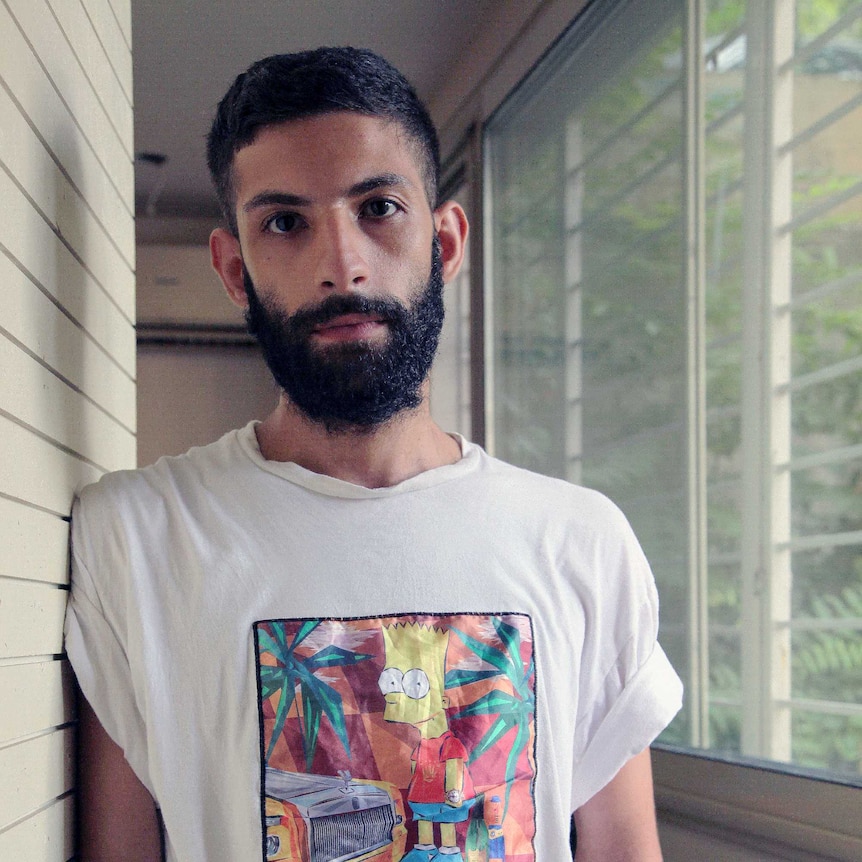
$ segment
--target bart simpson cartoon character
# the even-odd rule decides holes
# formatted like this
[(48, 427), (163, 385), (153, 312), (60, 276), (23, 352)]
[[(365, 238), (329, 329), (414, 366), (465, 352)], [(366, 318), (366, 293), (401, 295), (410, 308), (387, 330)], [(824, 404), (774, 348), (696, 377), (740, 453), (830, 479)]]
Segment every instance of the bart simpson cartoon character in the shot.
[[(457, 841), (455, 824), (466, 820), (476, 800), (472, 781), (466, 765), (467, 750), (449, 729), (446, 711), (450, 700), (445, 694), (445, 668), (449, 631), (417, 623), (397, 623), (382, 629), (385, 651), (385, 667), (379, 678), (379, 687), (385, 699), (384, 721), (411, 724), (420, 732), (420, 740), (411, 757), (412, 776), (408, 789), (407, 799), (418, 825), (418, 842), (404, 858), (402, 862), (464, 862)], [(439, 851), (434, 842), (434, 823), (439, 824), (440, 840)]]

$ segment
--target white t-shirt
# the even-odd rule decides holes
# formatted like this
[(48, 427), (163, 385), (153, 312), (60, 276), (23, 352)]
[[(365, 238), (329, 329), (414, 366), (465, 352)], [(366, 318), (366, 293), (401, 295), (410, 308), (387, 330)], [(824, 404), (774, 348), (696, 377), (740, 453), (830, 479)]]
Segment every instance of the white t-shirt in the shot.
[[(455, 822), (459, 846), (482, 840), (480, 818), (497, 795), (508, 859), (551, 861), (567, 858), (570, 814), (602, 788), (628, 759), (645, 748), (678, 711), (682, 684), (657, 643), (658, 605), (652, 574), (631, 529), (617, 507), (595, 492), (506, 465), (465, 441), (461, 461), (422, 473), (394, 487), (368, 489), (261, 456), (252, 424), (208, 446), (136, 471), (114, 473), (84, 490), (73, 513), (73, 583), (66, 627), (68, 654), (88, 702), (161, 808), (170, 859), (185, 862), (291, 858), (288, 848), (327, 860), (327, 853), (360, 852), (363, 842), (390, 842), (371, 858), (396, 858), (415, 841), (415, 821), (429, 821), (439, 847), (442, 823)], [(420, 740), (443, 738), (457, 740), (435, 745), (442, 763), (457, 749), (468, 776), (448, 803), (438, 791), (422, 790), (414, 778)], [(321, 849), (324, 824), (335, 837), (329, 850)], [(351, 826), (364, 816), (378, 824), (360, 829)]]

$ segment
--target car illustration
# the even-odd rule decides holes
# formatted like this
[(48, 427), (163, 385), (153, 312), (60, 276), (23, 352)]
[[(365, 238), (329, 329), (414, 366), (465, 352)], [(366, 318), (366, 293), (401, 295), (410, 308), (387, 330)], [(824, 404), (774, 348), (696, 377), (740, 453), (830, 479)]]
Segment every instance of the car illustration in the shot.
[(293, 862), (345, 862), (350, 861), (399, 862), (404, 855), (407, 835), (402, 797), (398, 788), (387, 782), (351, 778), (350, 772), (341, 772), (336, 776), (287, 772), (267, 767), (265, 773), (266, 861), (289, 860)]

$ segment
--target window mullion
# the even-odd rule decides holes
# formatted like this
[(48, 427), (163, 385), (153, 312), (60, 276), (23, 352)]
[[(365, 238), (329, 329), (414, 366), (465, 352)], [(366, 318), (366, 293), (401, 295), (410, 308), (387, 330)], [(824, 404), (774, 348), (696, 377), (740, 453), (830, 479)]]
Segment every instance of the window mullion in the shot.
[(685, 64), (684, 85), (684, 210), (685, 274), (687, 317), (687, 462), (689, 610), (688, 620), (690, 744), (700, 747), (709, 747), (709, 643), (708, 616), (706, 486), (706, 357), (705, 300), (706, 286), (705, 263), (705, 85), (702, 53), (705, 37), (705, 0), (687, 0), (683, 35)]
[(743, 505), (742, 569), (743, 577), (742, 655), (744, 705), (742, 745), (743, 753), (782, 760), (790, 759), (790, 596), (790, 498), (789, 471), (778, 469), (790, 459), (790, 303), (791, 277), (790, 233), (780, 229), (791, 219), (792, 155), (784, 146), (792, 137), (792, 59), (794, 35), (794, 0), (771, 0), (761, 3), (748, 2), (745, 98), (745, 172), (743, 338)]
[(795, 0), (775, 0), (775, 13), (772, 34), (774, 41), (774, 91), (772, 101), (773, 136), (772, 140), (773, 178), (772, 248), (770, 314), (771, 433), (769, 443), (770, 458), (768, 467), (771, 484), (771, 533), (770, 632), (771, 648), (770, 683), (771, 734), (769, 756), (778, 760), (791, 761), (791, 708), (785, 703), (791, 696), (791, 642), (789, 625), (792, 615), (791, 532), (791, 501), (790, 472), (778, 468), (789, 460), (791, 455), (791, 391), (788, 387), (792, 374), (792, 325), (790, 307), (792, 292), (792, 233), (784, 228), (792, 217), (793, 167), (792, 152), (787, 145), (793, 139), (794, 89), (794, 72), (791, 63), (795, 48)]

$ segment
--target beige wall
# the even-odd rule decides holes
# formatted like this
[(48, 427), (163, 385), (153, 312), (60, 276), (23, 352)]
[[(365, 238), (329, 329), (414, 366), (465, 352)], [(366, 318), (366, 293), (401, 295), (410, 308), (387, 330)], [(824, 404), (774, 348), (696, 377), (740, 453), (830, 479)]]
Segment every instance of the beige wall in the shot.
[(73, 717), (67, 665), (62, 655), (62, 627), (68, 580), (68, 515), (75, 488), (107, 471), (135, 463), (134, 261), (131, 44), (129, 0), (8, 0), (0, 5), (0, 357), (0, 719), (0, 860), (66, 860), (72, 855)]
[(258, 350), (247, 346), (167, 345), (141, 344), (138, 351), (138, 464), (142, 466), (152, 463), (161, 456), (180, 454), (192, 447), (210, 443), (231, 429), (243, 426), (252, 419), (264, 419), (278, 402), (276, 386)]
[[(137, 317), (142, 339), (137, 352), (138, 384), (138, 465), (145, 466), (163, 455), (178, 455), (193, 446), (210, 443), (229, 430), (246, 424), (251, 419), (264, 419), (277, 403), (277, 390), (257, 348), (246, 335), (242, 312), (231, 303), (211, 266), (208, 245), (139, 244), (137, 247)], [(204, 222), (200, 231), (205, 237), (214, 225)]]

